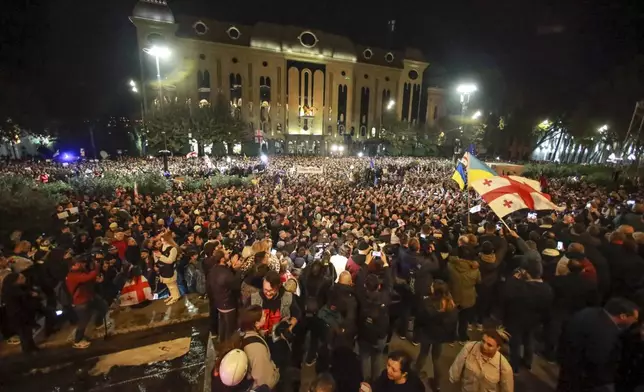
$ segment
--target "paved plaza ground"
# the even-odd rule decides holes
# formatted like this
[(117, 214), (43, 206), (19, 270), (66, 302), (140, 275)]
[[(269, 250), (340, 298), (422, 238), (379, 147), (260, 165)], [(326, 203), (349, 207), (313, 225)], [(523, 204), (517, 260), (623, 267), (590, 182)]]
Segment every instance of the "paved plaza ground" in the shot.
[[(209, 391), (211, 371), (215, 353), (209, 333), (208, 301), (190, 294), (169, 308), (161, 301), (156, 301), (145, 308), (125, 311), (119, 309), (109, 312), (112, 326), (108, 332), (108, 339), (104, 339), (104, 328), (88, 327), (88, 335), (92, 340), (92, 344), (88, 350), (75, 350), (71, 345), (75, 328), (68, 326), (40, 344), (41, 351), (32, 355), (22, 355), (19, 346), (10, 346), (5, 343), (0, 344), (0, 390), (18, 390), (22, 392), (71, 391), (109, 391), (130, 392), (152, 390), (156, 392), (171, 391)], [(537, 357), (531, 371), (523, 370), (515, 379), (515, 390), (523, 392), (553, 391), (557, 376), (557, 367), (548, 363)], [(445, 374), (461, 347), (445, 345), (439, 365)], [(390, 345), (391, 350), (403, 349), (415, 358), (419, 348), (394, 336)], [(306, 391), (315, 374), (314, 366), (303, 365), (300, 373), (301, 391)], [(458, 392), (458, 387), (445, 380), (441, 386), (443, 392)], [(427, 378), (432, 375), (431, 360), (422, 371)], [(472, 339), (479, 338), (477, 331), (472, 333)]]

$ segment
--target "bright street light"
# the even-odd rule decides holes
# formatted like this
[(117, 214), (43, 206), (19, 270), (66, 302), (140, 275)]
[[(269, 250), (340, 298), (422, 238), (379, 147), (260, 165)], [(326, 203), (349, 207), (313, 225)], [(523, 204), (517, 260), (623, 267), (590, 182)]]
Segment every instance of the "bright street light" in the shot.
[(129, 83), (130, 86), (132, 87), (136, 87), (136, 82), (134, 80), (130, 80)]
[(169, 48), (165, 46), (159, 46), (155, 45), (151, 47), (142, 49), (145, 50), (143, 51), (155, 57), (161, 58), (164, 59), (168, 58), (171, 54), (171, 52)]
[(135, 93), (138, 93), (138, 90), (136, 86), (132, 86), (131, 91)]
[(359, 156), (357, 157), (361, 157), (359, 158), (363, 157), (364, 153), (363, 155), (363, 152), (359, 152), (357, 155)]
[(157, 79), (159, 90), (159, 108), (162, 108), (163, 97), (161, 77), (160, 67), (160, 63), (159, 59), (161, 58), (165, 59), (169, 57), (171, 53), (169, 48), (163, 46), (159, 46), (155, 45), (151, 47), (142, 49), (145, 53), (149, 54), (155, 58), (157, 74)]
[(537, 126), (542, 129), (546, 129), (550, 127), (551, 126), (551, 122), (547, 119), (545, 119)]
[(262, 154), (260, 157), (260, 159), (265, 165), (268, 161), (268, 157), (266, 155)]
[(474, 84), (461, 84), (457, 86), (457, 92), (463, 95), (466, 94), (468, 95), (473, 93), (477, 91), (477, 86)]
[(599, 128), (598, 127), (598, 132), (601, 134), (605, 133), (608, 129), (608, 125), (606, 124), (604, 124), (604, 125)]
[(394, 107), (395, 103), (395, 101), (394, 100), (390, 100), (387, 105), (386, 109), (389, 110), (390, 110)]
[(342, 145), (341, 144), (338, 148), (340, 152), (344, 151), (344, 146)]
[(331, 146), (331, 151), (335, 151), (334, 152), (338, 150), (338, 146), (334, 144), (332, 145)]
[(472, 119), (475, 120), (481, 117), (482, 114), (481, 111), (477, 111), (472, 115)]

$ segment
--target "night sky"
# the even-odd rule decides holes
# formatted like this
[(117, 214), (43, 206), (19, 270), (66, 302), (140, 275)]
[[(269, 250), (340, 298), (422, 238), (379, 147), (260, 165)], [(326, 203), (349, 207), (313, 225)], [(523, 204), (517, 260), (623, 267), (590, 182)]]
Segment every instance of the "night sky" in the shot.
[[(592, 0), (563, 0), (389, 1), (323, 0), (318, 4), (301, 1), (260, 2), (256, 1), (175, 0), (169, 2), (175, 14), (188, 14), (244, 23), (264, 21), (310, 27), (348, 36), (356, 42), (384, 47), (387, 20), (396, 19), (396, 44), (420, 48), (432, 65), (428, 75), (432, 85), (452, 88), (457, 81), (469, 78), (480, 83), (479, 106), (492, 110), (508, 110), (513, 105), (522, 104), (544, 113), (564, 110), (585, 94), (587, 88), (617, 66), (644, 52), (644, 1)], [(11, 0), (0, 11), (0, 90), (2, 104), (32, 115), (65, 120), (111, 115), (136, 113), (136, 102), (127, 89), (126, 81), (139, 73), (134, 27), (128, 19), (136, 0)], [(275, 13), (265, 9), (278, 3)]]

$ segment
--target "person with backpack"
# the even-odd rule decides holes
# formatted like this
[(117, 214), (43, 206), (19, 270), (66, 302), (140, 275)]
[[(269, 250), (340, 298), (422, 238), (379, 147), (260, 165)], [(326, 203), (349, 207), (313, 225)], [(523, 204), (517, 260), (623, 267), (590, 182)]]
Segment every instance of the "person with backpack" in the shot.
[[(293, 335), (293, 330), (302, 318), (302, 312), (294, 298), (293, 294), (284, 290), (282, 286), (279, 274), (273, 270), (269, 270), (264, 277), (261, 291), (251, 294), (251, 305), (260, 305), (266, 319), (261, 328), (266, 336), (270, 336), (269, 345), (272, 356), (280, 372), (281, 386), (284, 390), (289, 390), (290, 383), (288, 371), (290, 366), (291, 350), (291, 346)], [(287, 327), (284, 330), (285, 323)]]
[(442, 344), (453, 341), (458, 317), (458, 311), (450, 293), (447, 283), (441, 280), (436, 280), (431, 284), (428, 295), (422, 298), (417, 309), (416, 320), (418, 335), (420, 342), (420, 349), (415, 366), (417, 373), (421, 372), (430, 353), (433, 367), (433, 378), (430, 378), (428, 383), (433, 392), (439, 392), (442, 377), (442, 373), (438, 364), (442, 351)]
[(310, 366), (314, 364), (318, 355), (318, 346), (323, 338), (323, 328), (322, 324), (318, 318), (318, 313), (327, 301), (327, 295), (333, 281), (326, 276), (326, 269), (322, 261), (317, 260), (307, 266), (304, 270), (301, 279), (302, 297), (304, 300), (304, 325), (301, 332), (304, 336), (309, 330), (311, 334), (309, 349), (306, 356), (305, 363)]
[(509, 336), (502, 327), (490, 327), (484, 328), (482, 340), (478, 342), (469, 342), (463, 347), (450, 367), (449, 372), (449, 379), (451, 383), (461, 383), (460, 392), (470, 392), (489, 391), (514, 392), (514, 377), (512, 368), (509, 362), (500, 352), (501, 346), (509, 341)]
[(457, 338), (463, 346), (469, 339), (467, 332), (469, 323), (474, 321), (476, 300), (476, 286), (481, 280), (481, 276), (478, 263), (476, 260), (476, 253), (472, 247), (466, 243), (458, 247), (458, 256), (450, 256), (448, 263), (448, 270), (450, 290), (453, 296), (454, 301), (459, 309), (459, 314), (457, 334)]
[[(248, 390), (250, 386), (256, 388), (265, 384), (271, 391), (277, 384), (280, 378), (280, 373), (271, 358), (269, 347), (261, 332), (266, 320), (266, 314), (260, 305), (252, 305), (242, 310), (239, 315), (239, 329), (240, 333), (234, 334), (228, 339), (219, 344), (216, 350), (218, 354), (213, 371), (212, 391)], [(225, 373), (229, 370), (221, 365), (225, 356), (233, 350), (242, 350), (246, 357), (247, 373), (244, 381), (231, 385), (227, 380), (234, 377)], [(225, 388), (227, 387), (239, 387), (237, 388)]]
[(188, 293), (197, 293), (201, 295), (206, 294), (206, 277), (203, 271), (201, 264), (198, 259), (199, 254), (193, 250), (188, 253), (188, 264), (185, 270), (184, 277), (186, 282), (186, 286)]
[[(363, 267), (357, 275), (356, 288), (356, 296), (359, 304), (358, 327), (358, 343), (364, 377), (367, 382), (379, 376), (383, 365), (383, 356), (389, 325), (389, 319), (388, 308), (391, 302), (392, 278), (386, 254), (381, 252), (381, 259), (384, 265), (384, 277), (382, 281), (374, 274), (368, 274), (368, 270)], [(370, 253), (366, 255), (365, 261), (366, 267), (374, 260), (374, 256)]]

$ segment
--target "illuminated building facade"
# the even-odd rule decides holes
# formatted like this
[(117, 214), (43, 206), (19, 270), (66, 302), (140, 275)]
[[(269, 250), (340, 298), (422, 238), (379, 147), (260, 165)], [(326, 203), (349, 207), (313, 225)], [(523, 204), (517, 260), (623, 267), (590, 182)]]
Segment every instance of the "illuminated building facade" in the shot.
[[(175, 16), (165, 2), (160, 0), (139, 0), (130, 19), (136, 27), (140, 53), (141, 79), (146, 82), (143, 90), (145, 109), (159, 100), (189, 100), (205, 104), (222, 97), (229, 102), (232, 113), (248, 124), (261, 140), (267, 140), (273, 150), (291, 153), (321, 153), (327, 151), (331, 144), (365, 140), (377, 137), (385, 116), (395, 114), (398, 119), (415, 123), (423, 122), (432, 123), (445, 111), (442, 89), (432, 88), (423, 93), (429, 97), (422, 105), (423, 73), (429, 64), (417, 49), (398, 51), (360, 45), (345, 37), (300, 27), (259, 22), (254, 25), (243, 25), (190, 16)], [(143, 52), (155, 45), (167, 46), (172, 54), (159, 62), (162, 90), (159, 94), (156, 58)], [(390, 30), (394, 29), (395, 21), (390, 21)]]

